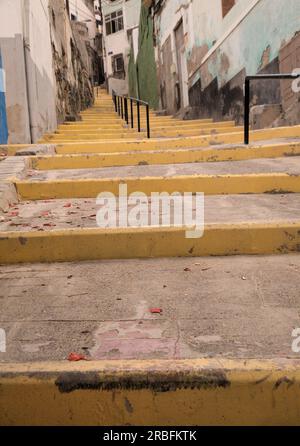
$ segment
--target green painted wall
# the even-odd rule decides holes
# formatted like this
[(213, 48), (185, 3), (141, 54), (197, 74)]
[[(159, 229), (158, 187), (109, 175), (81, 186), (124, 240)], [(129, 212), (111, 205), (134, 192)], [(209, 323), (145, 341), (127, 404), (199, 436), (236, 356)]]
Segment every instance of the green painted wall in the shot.
[(132, 54), (129, 62), (129, 88), (130, 94), (137, 93), (138, 97), (143, 100), (149, 102), (150, 106), (154, 109), (158, 107), (158, 85), (156, 67), (155, 56), (153, 42), (153, 24), (149, 9), (142, 4), (141, 9), (139, 28), (139, 37), (138, 54), (136, 64), (134, 63)]
[(129, 95), (132, 97), (136, 98), (138, 97), (137, 78), (137, 68), (134, 59), (133, 49), (131, 48), (128, 65), (128, 81)]

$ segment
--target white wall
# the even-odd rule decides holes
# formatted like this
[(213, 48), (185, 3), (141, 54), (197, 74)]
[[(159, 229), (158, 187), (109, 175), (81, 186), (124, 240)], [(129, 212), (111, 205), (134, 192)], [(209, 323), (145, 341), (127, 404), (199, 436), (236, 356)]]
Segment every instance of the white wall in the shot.
[(57, 127), (55, 98), (56, 94), (56, 87), (53, 70), (52, 57), (52, 51), (50, 35), (48, 0), (41, 0), (38, 2), (35, 0), (24, 0), (25, 14), (25, 23), (24, 36), (29, 44), (29, 49), (26, 53), (27, 65), (27, 72), (28, 94), (33, 142), (37, 142), (44, 133), (53, 131)]
[(94, 46), (94, 40), (97, 32), (95, 16), (94, 12), (91, 12), (91, 10), (86, 4), (84, 0), (69, 0), (70, 9), (70, 13), (76, 16), (78, 21), (84, 22), (88, 28), (88, 32), (91, 45)]
[[(103, 25), (103, 35), (105, 51), (105, 64), (106, 74), (108, 78), (109, 90), (111, 92), (113, 88), (119, 94), (128, 94), (128, 88), (127, 69), (130, 50), (130, 43), (128, 39), (127, 32), (128, 30), (132, 30), (133, 40), (133, 45), (136, 52), (135, 58), (137, 54), (138, 38), (138, 31), (140, 12), (141, 0), (129, 0), (127, 1), (123, 0), (109, 4), (108, 1), (102, 3), (103, 17), (104, 22)], [(123, 10), (124, 29), (114, 34), (106, 35), (105, 16), (106, 15), (121, 9)], [(113, 71), (112, 64), (112, 57), (118, 54), (123, 54), (126, 74), (125, 80), (112, 78)]]
[(5, 72), (6, 90), (6, 107), (9, 136), (8, 142), (13, 143), (23, 142), (27, 144), (31, 142), (29, 121), (25, 66), (23, 39), (22, 4), (21, 0), (7, 0), (5, 1), (0, 1), (0, 44), (2, 56), (3, 66)]
[(53, 72), (49, 22), (48, 0), (6, 0), (0, 2), (0, 43), (6, 77), (6, 95), (7, 115), (9, 134), (9, 143), (25, 143), (36, 142), (46, 131), (52, 131), (56, 128), (55, 85)]

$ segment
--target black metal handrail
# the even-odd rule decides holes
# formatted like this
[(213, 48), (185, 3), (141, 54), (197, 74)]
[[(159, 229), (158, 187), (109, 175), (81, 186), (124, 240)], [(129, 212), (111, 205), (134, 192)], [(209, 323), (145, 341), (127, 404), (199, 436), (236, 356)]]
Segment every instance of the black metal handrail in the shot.
[(246, 76), (245, 81), (245, 88), (244, 111), (244, 142), (247, 146), (249, 143), (249, 137), (250, 115), (250, 82), (253, 80), (279, 79), (278, 80), (290, 79), (294, 80), (295, 79), (300, 78), (300, 73), (291, 73), (289, 74), (262, 74), (250, 76)]
[(116, 113), (124, 119), (129, 126), (128, 100), (130, 103), (130, 122), (131, 128), (134, 128), (134, 119), (133, 104), (136, 103), (137, 109), (137, 120), (138, 132), (141, 132), (141, 126), (140, 105), (145, 106), (146, 110), (147, 132), (147, 138), (150, 138), (150, 108), (148, 103), (139, 99), (130, 97), (123, 95), (117, 95), (113, 92), (112, 96), (115, 108)]

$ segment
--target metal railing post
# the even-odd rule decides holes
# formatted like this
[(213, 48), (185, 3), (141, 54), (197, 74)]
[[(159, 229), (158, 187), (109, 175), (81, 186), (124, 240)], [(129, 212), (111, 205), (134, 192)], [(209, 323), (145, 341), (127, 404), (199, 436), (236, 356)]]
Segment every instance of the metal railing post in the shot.
[(121, 95), (120, 99), (121, 103), (121, 117), (123, 120), (123, 98)]
[(149, 106), (147, 103), (146, 108), (146, 112), (147, 128), (147, 138), (150, 138), (150, 119), (149, 110)]
[(131, 128), (134, 128), (134, 123), (133, 108), (133, 101), (134, 100), (130, 99), (130, 103), (131, 115)]
[(249, 134), (250, 114), (250, 79), (246, 76), (245, 83), (245, 89), (244, 108), (244, 144), (248, 145), (249, 143)]
[(141, 103), (137, 102), (137, 114), (138, 128), (138, 132), (141, 132), (141, 128), (140, 117), (140, 104)]
[[(146, 110), (147, 137), (149, 140), (151, 136), (150, 121), (150, 108), (149, 103), (138, 99), (126, 96), (122, 96), (116, 95), (114, 91), (112, 94), (113, 103), (114, 101), (115, 110), (121, 118), (125, 120), (129, 127), (129, 118), (130, 120), (130, 125), (133, 130), (134, 128), (134, 107), (136, 104), (137, 110), (137, 125), (139, 134), (142, 131), (141, 126), (142, 128), (141, 115), (141, 111), (140, 107), (144, 106)], [(129, 108), (128, 101), (130, 101), (130, 118), (129, 115)]]
[(128, 117), (128, 101), (127, 97), (124, 97), (124, 101), (125, 115), (125, 120), (128, 125), (129, 120)]

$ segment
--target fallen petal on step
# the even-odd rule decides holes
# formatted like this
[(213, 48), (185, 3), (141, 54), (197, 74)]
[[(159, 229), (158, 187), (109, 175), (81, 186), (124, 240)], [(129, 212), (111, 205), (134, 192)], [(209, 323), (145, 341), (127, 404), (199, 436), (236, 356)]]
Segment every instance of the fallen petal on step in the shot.
[(67, 361), (74, 361), (72, 362), (83, 361), (90, 361), (88, 360), (90, 359), (85, 356), (80, 354), (72, 353), (74, 352), (70, 353), (67, 359), (69, 360)]
[(160, 308), (151, 308), (150, 311), (152, 314), (160, 314), (164, 311)]

